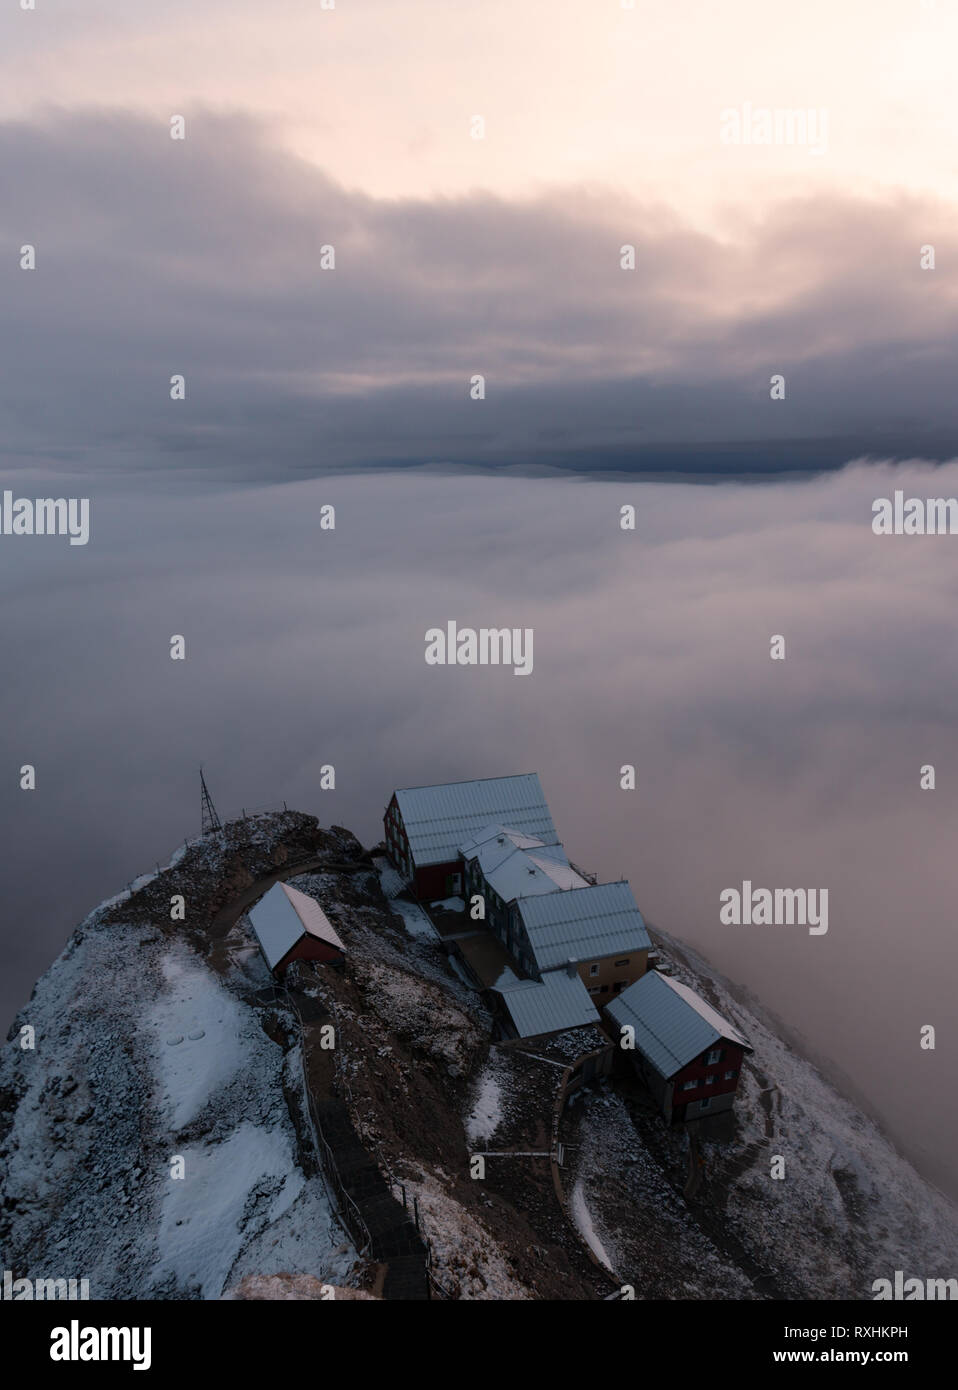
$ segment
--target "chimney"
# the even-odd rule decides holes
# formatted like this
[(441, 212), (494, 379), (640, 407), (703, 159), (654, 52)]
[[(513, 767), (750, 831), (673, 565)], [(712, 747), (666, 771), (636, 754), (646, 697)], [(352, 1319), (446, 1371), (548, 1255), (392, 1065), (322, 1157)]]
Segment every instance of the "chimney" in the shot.
[(570, 978), (574, 978), (578, 974), (577, 965), (578, 963), (576, 958), (569, 958), (566, 967), (566, 972)]

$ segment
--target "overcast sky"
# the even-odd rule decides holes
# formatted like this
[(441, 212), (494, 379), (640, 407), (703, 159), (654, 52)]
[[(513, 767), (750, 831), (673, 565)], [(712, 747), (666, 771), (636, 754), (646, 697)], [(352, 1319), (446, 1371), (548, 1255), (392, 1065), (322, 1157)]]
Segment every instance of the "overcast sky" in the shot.
[[(958, 123), (946, 57), (958, 32), (958, 5), (811, 3), (769, 16), (766, 5), (520, 3), (310, 4), (42, 2), (34, 13), (6, 6), (0, 16), (0, 279), (7, 327), (0, 352), (0, 428), (7, 468), (43, 461), (204, 468), (251, 477), (427, 461), (482, 465), (718, 473), (835, 467), (852, 457), (951, 456), (958, 413), (953, 151)], [(720, 115), (746, 106), (826, 111), (828, 143), (819, 155), (803, 145), (723, 145)], [(186, 401), (169, 401), (172, 374), (186, 375)], [(19, 247), (36, 245), (37, 270), (20, 270)], [(170, 140), (169, 119), (186, 116), (186, 140)], [(473, 374), (486, 377), (486, 400), (468, 398)], [(785, 400), (770, 400), (770, 378), (785, 375)], [(320, 269), (322, 246), (335, 246), (335, 270)], [(934, 246), (935, 270), (920, 269), (921, 247)], [(624, 244), (635, 246), (635, 270), (619, 266)], [(485, 139), (469, 136), (474, 114), (486, 119)]]
[[(714, 219), (718, 204), (763, 205), (791, 189), (867, 193), (890, 184), (919, 194), (937, 191), (952, 165), (958, 122), (952, 91), (958, 8), (951, 0), (818, 0), (770, 9), (762, 0), (637, 1), (630, 11), (617, 0), (434, 0), (339, 0), (330, 12), (316, 0), (176, 0), (132, 5), (125, 0), (39, 0), (32, 15), (4, 5), (0, 26), (0, 115), (19, 116), (49, 102), (71, 109), (108, 105), (160, 117), (189, 103), (246, 111), (271, 122), (283, 144), (348, 187), (385, 198), (449, 196), (480, 187), (510, 198), (548, 184), (598, 183), (667, 203), (685, 215)], [(747, 101), (756, 106), (827, 109), (831, 113), (827, 158), (801, 150), (732, 150), (717, 158), (719, 112)], [(471, 116), (484, 113), (489, 134), (483, 144), (466, 139)]]

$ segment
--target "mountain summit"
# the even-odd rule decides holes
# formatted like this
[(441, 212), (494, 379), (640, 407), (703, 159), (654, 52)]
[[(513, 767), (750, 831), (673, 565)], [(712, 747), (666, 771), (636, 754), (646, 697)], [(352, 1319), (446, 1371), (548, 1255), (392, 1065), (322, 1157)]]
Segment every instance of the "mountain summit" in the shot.
[[(382, 1297), (608, 1299), (627, 1287), (639, 1298), (873, 1298), (877, 1280), (958, 1274), (958, 1214), (893, 1148), (883, 1134), (780, 1037), (759, 1009), (678, 942), (654, 932), (664, 969), (699, 992), (752, 1041), (735, 1109), (712, 1128), (667, 1128), (633, 1077), (615, 1072), (557, 1105), (570, 1063), (606, 1041), (595, 1027), (537, 1041), (490, 1043), (490, 1015), (443, 938), (350, 832), (293, 811), (234, 821), (180, 849), (167, 866), (99, 907), (82, 922), (12, 1025), (0, 1062), (0, 1264), (15, 1280), (88, 1279), (91, 1298), (321, 1297), (324, 1288)], [(246, 912), (279, 880), (318, 903), (342, 949), (332, 960), (295, 959), (281, 983), (270, 973)]]

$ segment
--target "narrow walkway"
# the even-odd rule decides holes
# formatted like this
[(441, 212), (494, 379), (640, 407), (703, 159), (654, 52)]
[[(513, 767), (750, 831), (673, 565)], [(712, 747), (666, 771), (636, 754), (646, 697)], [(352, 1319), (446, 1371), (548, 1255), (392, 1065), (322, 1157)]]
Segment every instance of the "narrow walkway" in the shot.
[(371, 1261), (386, 1265), (381, 1294), (385, 1300), (420, 1300), (429, 1299), (428, 1252), (407, 1212), (396, 1199), (376, 1163), (357, 1137), (347, 1106), (334, 1093), (333, 1052), (321, 1046), (323, 1027), (335, 1021), (315, 1000), (278, 985), (258, 992), (260, 1001), (272, 999), (293, 1011), (300, 1028), (305, 1101), (324, 1175), (337, 1196), (340, 1217), (360, 1251)]
[(372, 860), (373, 865), (378, 873), (383, 893), (387, 899), (392, 899), (405, 891), (407, 886), (397, 871), (385, 857), (375, 856)]
[(210, 924), (210, 934), (214, 939), (218, 935), (225, 935), (247, 908), (277, 882), (287, 880), (298, 875), (316, 871), (341, 872), (372, 871), (371, 862), (363, 860), (346, 863), (332, 861), (322, 856), (311, 856), (303, 860), (277, 867), (275, 872), (257, 879), (216, 913)]

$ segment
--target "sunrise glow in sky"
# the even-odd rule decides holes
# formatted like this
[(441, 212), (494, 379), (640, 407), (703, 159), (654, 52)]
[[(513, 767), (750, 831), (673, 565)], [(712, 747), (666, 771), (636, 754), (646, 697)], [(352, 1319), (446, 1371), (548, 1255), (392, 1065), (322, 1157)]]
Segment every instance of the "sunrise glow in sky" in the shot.
[[(270, 123), (281, 142), (348, 186), (385, 198), (450, 196), (481, 188), (515, 199), (547, 185), (585, 182), (672, 205), (680, 214), (708, 221), (730, 207), (758, 205), (812, 188), (852, 193), (892, 187), (922, 193), (955, 184), (958, 108), (953, 98), (953, 56), (958, 48), (958, 4), (953, 0), (807, 0), (802, 5), (771, 6), (761, 0), (636, 1), (630, 10), (615, 0), (423, 0), (338, 0), (331, 11), (315, 0), (168, 0), (164, 5), (40, 0), (31, 14), (6, 5), (0, 19), (0, 117), (24, 116), (50, 105), (126, 108), (158, 116), (197, 106), (255, 114)], [(750, 102), (754, 107), (828, 110), (828, 154), (816, 158), (801, 148), (728, 148), (717, 158), (720, 112)], [(487, 120), (486, 140), (469, 139), (469, 120), (478, 113)]]

